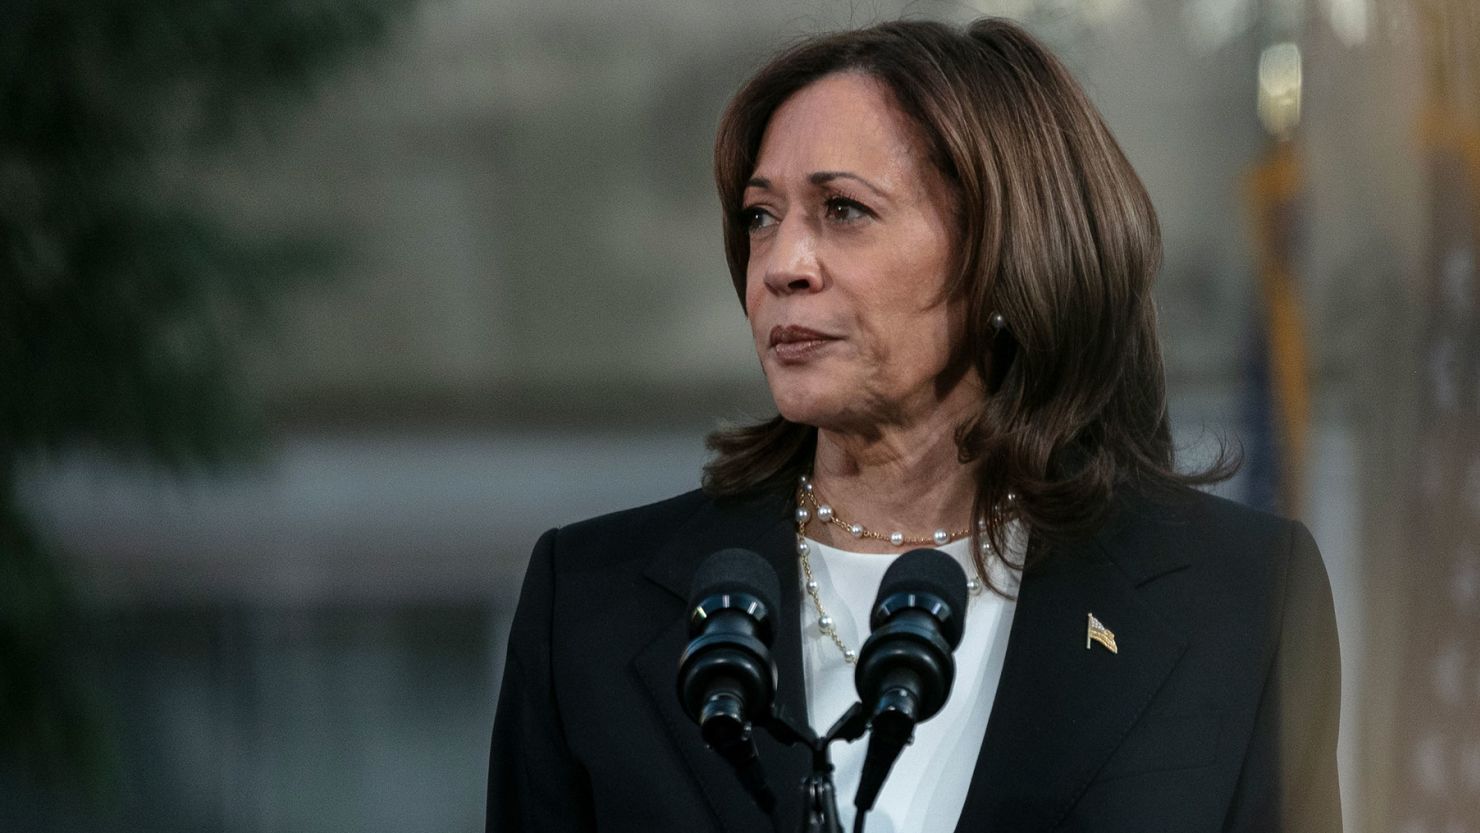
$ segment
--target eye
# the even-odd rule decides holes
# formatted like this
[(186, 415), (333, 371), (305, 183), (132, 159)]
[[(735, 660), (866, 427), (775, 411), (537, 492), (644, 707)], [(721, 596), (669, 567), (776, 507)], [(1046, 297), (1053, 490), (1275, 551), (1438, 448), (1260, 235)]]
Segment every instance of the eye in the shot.
[(825, 205), (824, 216), (831, 221), (841, 223), (851, 223), (872, 216), (868, 209), (853, 199), (840, 196), (834, 196), (827, 199)]
[(753, 234), (775, 224), (776, 218), (767, 209), (756, 206), (742, 209), (740, 213), (741, 220), (748, 232)]

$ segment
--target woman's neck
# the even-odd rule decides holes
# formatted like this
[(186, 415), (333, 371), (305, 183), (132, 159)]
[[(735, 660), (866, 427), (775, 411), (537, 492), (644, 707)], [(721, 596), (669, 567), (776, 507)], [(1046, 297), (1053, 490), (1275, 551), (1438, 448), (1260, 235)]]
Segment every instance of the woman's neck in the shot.
[[(841, 519), (885, 535), (897, 530), (912, 538), (931, 535), (937, 528), (955, 532), (968, 527), (976, 488), (972, 467), (961, 463), (954, 438), (959, 418), (938, 410), (933, 417), (912, 426), (863, 435), (819, 428), (812, 480), (818, 501), (832, 507)], [(809, 535), (827, 544), (849, 550), (868, 552), (902, 552), (902, 548), (866, 538), (855, 538), (836, 526), (813, 522), (806, 528)]]

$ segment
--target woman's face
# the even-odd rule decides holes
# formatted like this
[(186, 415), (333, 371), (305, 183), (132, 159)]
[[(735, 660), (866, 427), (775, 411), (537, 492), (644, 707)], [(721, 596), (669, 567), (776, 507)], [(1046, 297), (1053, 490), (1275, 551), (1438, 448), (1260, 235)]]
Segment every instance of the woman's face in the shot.
[(750, 225), (745, 306), (765, 375), (780, 413), (790, 421), (836, 430), (875, 432), (892, 424), (906, 425), (943, 406), (962, 405), (981, 394), (974, 374), (953, 361), (965, 327), (961, 304), (943, 299), (956, 238), (950, 189), (929, 158), (917, 130), (878, 81), (860, 73), (838, 73), (823, 77), (795, 93), (776, 110), (764, 133), (754, 174), (742, 198)]

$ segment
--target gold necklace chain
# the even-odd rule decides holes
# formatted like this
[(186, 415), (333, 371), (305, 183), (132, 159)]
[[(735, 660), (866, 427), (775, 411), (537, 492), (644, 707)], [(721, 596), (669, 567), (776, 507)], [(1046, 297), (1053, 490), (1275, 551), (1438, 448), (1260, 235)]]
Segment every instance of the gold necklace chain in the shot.
[(969, 528), (950, 531), (939, 527), (930, 537), (911, 537), (898, 530), (887, 534), (871, 530), (861, 524), (844, 521), (829, 504), (821, 503), (810, 480), (805, 477), (799, 482), (797, 520), (803, 528), (815, 515), (817, 520), (833, 525), (847, 532), (855, 538), (875, 540), (888, 543), (893, 546), (942, 546), (969, 535)]
[[(806, 527), (814, 517), (848, 531), (853, 537), (884, 541), (894, 546), (945, 545), (969, 535), (970, 529), (951, 531), (939, 528), (928, 538), (914, 538), (897, 531), (887, 536), (867, 529), (860, 524), (850, 524), (838, 517), (829, 505), (821, 502), (808, 475), (802, 475), (798, 480), (796, 519), (797, 528), (796, 547), (804, 576), (805, 588), (818, 615), (818, 627), (821, 634), (828, 636), (842, 654), (846, 664), (856, 664), (858, 654), (844, 642), (837, 632), (836, 623), (826, 610), (820, 596), (820, 586), (814, 576), (810, 562), (811, 547), (806, 538)], [(974, 597), (982, 592), (982, 584), (974, 574), (967, 582), (969, 594)], [(990, 553), (992, 545), (984, 533), (980, 544), (984, 555)], [(978, 521), (979, 531), (985, 533), (986, 521), (982, 519)]]

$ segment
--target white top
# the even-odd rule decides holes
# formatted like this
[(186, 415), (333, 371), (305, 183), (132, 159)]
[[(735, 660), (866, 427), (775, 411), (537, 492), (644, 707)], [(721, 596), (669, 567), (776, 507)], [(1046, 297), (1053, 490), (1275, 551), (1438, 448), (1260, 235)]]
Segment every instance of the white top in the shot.
[[(914, 742), (899, 755), (867, 820), (868, 833), (953, 830), (962, 811), (995, 696), (1016, 604), (985, 588), (970, 597), (963, 638), (955, 653), (956, 675), (949, 697), (940, 712), (915, 728)], [(858, 652), (869, 633), (869, 616), (881, 579), (895, 555), (846, 552), (809, 539), (809, 559), (824, 608), (833, 619), (839, 636), (848, 647)], [(846, 664), (839, 648), (818, 627), (818, 614), (804, 585), (802, 611), (802, 652), (810, 725), (821, 735), (859, 698), (854, 683), (854, 666)], [(855, 814), (854, 800), (867, 747), (868, 734), (853, 743), (834, 742), (831, 749), (840, 822), (843, 830), (851, 830)], [(993, 557), (989, 562), (995, 585), (1016, 596), (1019, 576)], [(975, 575), (968, 538), (937, 548), (959, 560), (969, 576)], [(1021, 563), (1021, 537), (1015, 524), (1009, 529), (1013, 563)]]

